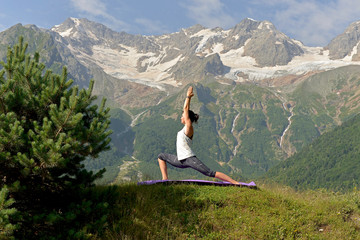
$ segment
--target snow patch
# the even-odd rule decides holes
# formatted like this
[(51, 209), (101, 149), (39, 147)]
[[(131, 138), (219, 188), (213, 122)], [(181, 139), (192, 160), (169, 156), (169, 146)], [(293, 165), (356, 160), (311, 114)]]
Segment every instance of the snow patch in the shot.
[(271, 26), (272, 24), (271, 23), (267, 21), (264, 21), (260, 23), (258, 27), (258, 29), (264, 29), (265, 28), (271, 30)]
[(352, 57), (358, 53), (358, 52), (357, 50), (360, 43), (359, 41), (358, 45), (357, 43), (352, 50), (352, 53), (351, 51), (350, 55), (345, 56), (343, 59), (345, 61), (352, 61)]
[[(174, 86), (178, 86), (175, 81), (168, 72), (173, 66), (185, 58), (180, 55), (171, 61), (160, 63), (165, 56), (164, 52), (158, 56), (154, 53), (140, 53), (134, 48), (119, 44), (124, 50), (120, 51), (99, 45), (93, 47), (93, 56), (90, 57), (95, 60), (97, 65), (101, 67), (106, 73), (120, 79), (124, 79), (143, 84), (152, 87), (156, 87), (161, 90), (165, 90), (162, 84), (169, 84)], [(144, 56), (148, 57), (142, 62), (142, 66), (148, 65), (146, 72), (138, 72), (137, 66), (139, 59)]]
[(256, 22), (258, 22), (258, 21), (251, 18), (246, 18), (249, 20)]
[(79, 19), (71, 17), (70, 19), (74, 22), (76, 27), (78, 27), (80, 24), (81, 23)]
[(208, 40), (214, 37), (218, 36), (222, 36), (222, 32), (214, 32), (210, 29), (204, 29), (193, 35), (189, 38), (198, 37), (203, 37), (201, 41), (199, 43), (195, 51), (195, 53), (198, 53), (202, 51), (206, 44)]
[(71, 32), (73, 29), (74, 28), (69, 28), (71, 29), (67, 29), (67, 30), (63, 32), (59, 32), (59, 33), (62, 37), (66, 37), (70, 36)]
[[(244, 51), (244, 47), (241, 48), (232, 50), (224, 54), (220, 54), (220, 57), (224, 65), (228, 66), (231, 68), (230, 72), (225, 75), (225, 77), (236, 81), (244, 81), (244, 79), (238, 75), (246, 75), (249, 81), (254, 81), (263, 80), (263, 79), (279, 77), (289, 74), (298, 75), (313, 71), (321, 71), (330, 70), (339, 67), (350, 65), (360, 65), (360, 62), (356, 62), (352, 61), (350, 56), (342, 60), (330, 60), (329, 55), (329, 51), (323, 51), (323, 48), (319, 47), (305, 47), (303, 48), (305, 52), (303, 55), (294, 57), (291, 62), (286, 65), (270, 67), (258, 67), (254, 58), (246, 56), (243, 56)], [(351, 56), (357, 52), (357, 48), (354, 49)]]
[(160, 39), (169, 39), (171, 37), (168, 35), (163, 35), (158, 38)]
[(212, 48), (212, 52), (215, 53), (219, 53), (223, 51), (224, 47), (222, 43), (217, 43), (219, 44), (215, 44)]
[(254, 58), (247, 56), (243, 56), (244, 52), (244, 47), (242, 47), (238, 49), (233, 49), (229, 51), (224, 54), (220, 54), (221, 62), (222, 60), (223, 64), (229, 67), (233, 68), (252, 67), (256, 66), (256, 62)]
[(258, 27), (258, 29), (263, 29), (263, 24), (264, 26), (263, 22), (261, 22)]

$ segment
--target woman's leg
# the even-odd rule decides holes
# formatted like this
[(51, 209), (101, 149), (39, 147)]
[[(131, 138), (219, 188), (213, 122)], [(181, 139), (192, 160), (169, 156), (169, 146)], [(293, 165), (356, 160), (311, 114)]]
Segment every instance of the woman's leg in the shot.
[(211, 170), (195, 156), (193, 157), (187, 158), (183, 163), (184, 165), (192, 168), (198, 171), (207, 176), (212, 177), (218, 178), (218, 179), (229, 182), (233, 184), (240, 184), (227, 175), (221, 172), (215, 172)]
[(216, 172), (215, 175), (215, 177), (221, 180), (229, 182), (233, 184), (238, 184), (240, 183), (236, 181), (232, 179), (232, 178), (225, 174), (221, 172)]
[(162, 176), (162, 180), (168, 180), (167, 166), (165, 161), (160, 159), (159, 157), (158, 159), (159, 165), (161, 172)]
[(173, 166), (179, 168), (186, 168), (186, 166), (183, 166), (179, 160), (178, 162), (177, 156), (172, 154), (162, 153), (158, 155), (158, 161), (159, 165), (162, 175), (162, 180), (168, 180), (167, 163), (171, 164)]

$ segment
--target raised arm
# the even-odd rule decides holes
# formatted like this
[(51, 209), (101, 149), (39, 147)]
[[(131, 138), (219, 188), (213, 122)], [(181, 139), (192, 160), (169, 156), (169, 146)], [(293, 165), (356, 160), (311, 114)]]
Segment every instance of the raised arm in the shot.
[(187, 94), (187, 96), (185, 100), (183, 110), (183, 114), (185, 125), (185, 134), (191, 138), (193, 134), (193, 130), (192, 123), (189, 116), (190, 104), (191, 99), (194, 95), (193, 91), (193, 87), (190, 86), (188, 89)]

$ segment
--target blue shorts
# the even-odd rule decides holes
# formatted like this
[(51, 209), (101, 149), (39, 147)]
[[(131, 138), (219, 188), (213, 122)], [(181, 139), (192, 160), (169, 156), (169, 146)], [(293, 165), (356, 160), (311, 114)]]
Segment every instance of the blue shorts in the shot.
[(189, 168), (189, 167), (200, 172), (205, 175), (211, 177), (215, 177), (215, 171), (212, 171), (195, 156), (187, 158), (182, 160), (178, 160), (177, 156), (175, 155), (164, 153), (158, 154), (158, 158), (170, 164), (175, 167), (180, 168)]

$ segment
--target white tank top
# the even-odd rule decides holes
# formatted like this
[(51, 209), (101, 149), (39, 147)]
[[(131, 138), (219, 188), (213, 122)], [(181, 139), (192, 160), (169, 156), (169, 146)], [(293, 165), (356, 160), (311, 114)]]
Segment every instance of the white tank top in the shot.
[(177, 133), (177, 140), (176, 144), (177, 150), (177, 154), (178, 160), (182, 160), (196, 155), (195, 154), (191, 149), (192, 141), (185, 133), (185, 125), (184, 128)]

